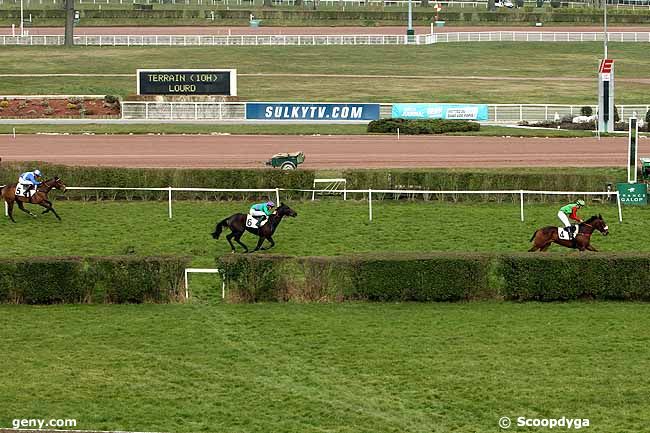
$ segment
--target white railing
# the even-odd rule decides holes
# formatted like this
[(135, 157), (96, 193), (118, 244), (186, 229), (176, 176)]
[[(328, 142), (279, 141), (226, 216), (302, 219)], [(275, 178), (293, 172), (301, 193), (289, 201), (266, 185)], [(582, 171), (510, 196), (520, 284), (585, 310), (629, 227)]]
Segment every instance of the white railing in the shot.
[[(220, 270), (215, 268), (186, 268), (184, 271), (185, 300), (187, 301), (189, 298), (189, 281), (188, 274), (193, 273), (197, 273), (220, 274)], [(225, 279), (222, 278), (222, 299), (226, 298), (225, 297)]]
[[(122, 105), (122, 118), (126, 120), (159, 120), (176, 121), (225, 120), (242, 121), (246, 120), (246, 103), (242, 102), (207, 103), (201, 102), (164, 102), (124, 101)], [(566, 116), (579, 116), (583, 105), (541, 104), (488, 104), (488, 123), (509, 123), (525, 121), (536, 122), (547, 120), (551, 121)], [(645, 105), (617, 105), (621, 119), (626, 119), (636, 113), (636, 117), (643, 118), (646, 112), (650, 111), (650, 104)], [(381, 104), (380, 111), (382, 119), (391, 117), (392, 104)], [(597, 106), (589, 105), (594, 113), (597, 113)]]
[[(327, 45), (388, 45), (485, 42), (591, 42), (604, 40), (603, 32), (553, 32), (496, 31), (492, 32), (463, 32), (437, 33), (416, 35), (410, 43), (405, 35), (82, 35), (74, 37), (75, 44), (82, 46), (261, 46), (304, 46)], [(64, 45), (64, 35), (30, 35), (22, 36), (0, 35), (0, 45), (48, 46)], [(650, 42), (650, 32), (608, 32), (608, 40), (612, 42), (631, 42), (646, 43)]]
[[(593, 191), (546, 191), (524, 190), (406, 190), (358, 189), (350, 189), (344, 188), (344, 192), (346, 199), (348, 194), (367, 194), (368, 202), (369, 221), (373, 222), (373, 194), (426, 195), (445, 194), (449, 195), (464, 194), (470, 195), (485, 194), (519, 196), (520, 212), (520, 219), (523, 223), (525, 219), (524, 211), (525, 195), (556, 195), (579, 196), (599, 196), (616, 197), (618, 212), (618, 220), (622, 223), (622, 211), (620, 197), (617, 191), (607, 191), (603, 192)], [(331, 193), (329, 189), (285, 189), (281, 188), (269, 189), (245, 189), (179, 188), (170, 187), (164, 188), (133, 188), (111, 187), (68, 187), (67, 190), (109, 190), (126, 191), (130, 190), (137, 191), (168, 191), (168, 218), (173, 219), (172, 206), (172, 195), (173, 191), (186, 192), (257, 192), (276, 193), (276, 203), (280, 203), (280, 191), (288, 191), (310, 193)], [(8, 216), (8, 209), (5, 201), (5, 216)]]

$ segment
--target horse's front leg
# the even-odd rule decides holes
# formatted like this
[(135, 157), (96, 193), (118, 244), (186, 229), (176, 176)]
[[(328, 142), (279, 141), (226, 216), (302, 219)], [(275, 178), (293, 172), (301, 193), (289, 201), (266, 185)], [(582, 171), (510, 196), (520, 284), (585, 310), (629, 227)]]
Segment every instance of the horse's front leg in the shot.
[(52, 203), (48, 201), (46, 202), (42, 202), (38, 204), (46, 209), (47, 210), (42, 213), (45, 213), (51, 211), (56, 217), (60, 222), (61, 220), (61, 219), (54, 209), (51, 204)]
[(271, 236), (270, 236), (266, 238), (270, 243), (271, 245), (269, 247), (265, 248), (260, 248), (263, 250), (267, 250), (273, 248), (275, 245), (275, 243)]
[(23, 203), (20, 201), (18, 201), (16, 202), (20, 210), (28, 214), (33, 217), (35, 217), (37, 216), (30, 211), (25, 208)]
[(592, 244), (588, 244), (584, 247), (588, 250), (594, 252), (598, 252), (598, 250), (594, 248), (594, 247), (590, 245)]
[(258, 240), (258, 242), (255, 248), (252, 252), (254, 252), (260, 250), (261, 247), (265, 239), (265, 238), (260, 236)]

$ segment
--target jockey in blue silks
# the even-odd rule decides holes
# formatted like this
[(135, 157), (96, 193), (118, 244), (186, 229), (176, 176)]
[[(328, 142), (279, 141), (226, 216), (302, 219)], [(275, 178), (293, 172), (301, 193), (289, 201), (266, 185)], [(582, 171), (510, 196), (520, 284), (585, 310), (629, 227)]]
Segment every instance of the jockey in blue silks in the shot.
[(42, 174), (39, 169), (35, 169), (34, 171), (30, 172), (26, 172), (20, 175), (18, 182), (19, 184), (23, 185), (24, 195), (29, 198), (29, 191), (34, 188), (41, 184)]
[(250, 215), (258, 220), (257, 224), (257, 228), (260, 228), (264, 221), (273, 213), (273, 209), (275, 205), (273, 201), (269, 201), (264, 203), (255, 204), (250, 208), (249, 213)]

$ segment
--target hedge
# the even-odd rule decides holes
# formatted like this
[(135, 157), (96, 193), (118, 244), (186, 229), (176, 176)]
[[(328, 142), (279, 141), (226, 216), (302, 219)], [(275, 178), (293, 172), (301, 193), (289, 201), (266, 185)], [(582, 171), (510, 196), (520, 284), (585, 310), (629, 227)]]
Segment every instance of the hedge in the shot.
[[(341, 177), (347, 179), (347, 189), (385, 189), (432, 190), (534, 190), (557, 191), (605, 191), (608, 183), (615, 184), (625, 178), (625, 171), (621, 169), (563, 170), (546, 168), (542, 169), (428, 169), (424, 170), (408, 169), (344, 170)], [(512, 196), (485, 194), (463, 195), (459, 194), (422, 196), (426, 200), (477, 201), (519, 201), (518, 193)], [(568, 197), (560, 196), (538, 196), (526, 195), (526, 201), (563, 201)], [(397, 197), (393, 195), (384, 196), (377, 194), (376, 199)]]
[(517, 300), (528, 300), (551, 301), (580, 299), (631, 300), (646, 301), (650, 300), (650, 254), (598, 254), (580, 254), (565, 256), (534, 254), (507, 255), (500, 258), (500, 273), (504, 280), (503, 294), (506, 299)]
[(480, 124), (475, 122), (437, 119), (427, 120), (416, 120), (393, 118), (388, 118), (371, 121), (368, 125), (367, 132), (372, 133), (395, 133), (399, 132), (405, 134), (411, 135), (428, 134), (440, 134), (452, 132), (459, 132), (480, 131)]
[(43, 304), (62, 303), (121, 303), (170, 302), (182, 300), (185, 294), (182, 288), (184, 270), (189, 264), (189, 258), (179, 257), (128, 257), (97, 257), (89, 258), (73, 257), (0, 259), (0, 302), (5, 303)]
[(455, 301), (487, 297), (489, 257), (481, 254), (433, 254), (367, 255), (332, 257), (297, 257), (270, 255), (227, 255), (217, 259), (218, 267), (224, 271), (229, 300), (235, 302), (282, 301), (308, 302), (357, 300), (378, 301)]
[[(137, 187), (162, 188), (170, 187), (219, 188), (253, 188), (257, 189), (280, 188), (294, 188), (298, 189), (313, 185), (315, 172), (310, 170), (299, 170), (289, 171), (274, 169), (247, 170), (243, 169), (195, 169), (149, 168), (87, 167), (59, 165), (40, 162), (1, 162), (0, 167), (0, 184), (15, 183), (20, 173), (39, 167), (46, 177), (60, 176), (68, 186)], [(141, 191), (71, 191), (65, 192), (65, 197), (88, 199), (152, 199), (167, 200), (167, 192)], [(174, 199), (226, 199), (253, 198), (251, 193), (196, 192), (174, 192)], [(292, 198), (288, 195), (284, 195), (288, 199)]]
[(295, 257), (275, 255), (227, 255), (217, 259), (217, 265), (225, 274), (228, 301), (235, 302), (279, 301), (284, 302), (323, 302), (359, 300), (388, 302), (409, 301), (427, 302), (436, 301), (464, 301), (482, 299), (525, 301), (610, 300), (650, 301), (650, 254), (625, 254), (577, 253), (566, 255), (553, 255), (534, 253), (503, 255), (470, 253), (466, 254), (449, 253), (364, 255), (329, 257)]

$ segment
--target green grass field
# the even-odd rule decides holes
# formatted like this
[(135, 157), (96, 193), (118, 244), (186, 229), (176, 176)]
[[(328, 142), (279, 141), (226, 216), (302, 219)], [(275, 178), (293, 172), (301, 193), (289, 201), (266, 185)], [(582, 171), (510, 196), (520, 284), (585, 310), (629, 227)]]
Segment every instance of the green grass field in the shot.
[[(650, 420), (647, 344), (650, 339), (650, 305), (614, 303), (525, 304), (480, 302), (467, 304), (342, 304), (320, 305), (273, 304), (211, 306), (167, 305), (78, 306), (0, 306), (4, 368), (0, 370), (0, 426), (10, 426), (13, 418), (77, 418), (77, 429), (184, 432), (369, 432), (496, 432), (499, 417), (558, 418), (589, 418), (592, 432), (643, 432)], [(512, 427), (510, 431), (537, 432), (549, 430)]]
[[(295, 255), (334, 255), (380, 251), (462, 251), (507, 252), (525, 251), (530, 246), (528, 241), (535, 229), (547, 225), (556, 225), (557, 204), (531, 204), (525, 206), (526, 222), (519, 222), (519, 204), (456, 203), (373, 201), (373, 222), (368, 222), (368, 202), (333, 199), (320, 202), (288, 202), (298, 213), (298, 218), (285, 218), (274, 237), (277, 245), (271, 252)], [(197, 266), (212, 266), (217, 255), (231, 253), (226, 239), (213, 240), (210, 235), (216, 222), (234, 213), (247, 211), (249, 203), (237, 202), (173, 202), (174, 219), (167, 219), (167, 202), (78, 202), (58, 201), (55, 207), (64, 220), (60, 223), (50, 215), (33, 218), (17, 210), (15, 224), (4, 218), (0, 222), (0, 231), (16, 239), (38, 238), (38, 249), (28, 248), (21, 242), (6, 242), (0, 248), (0, 256), (58, 255), (173, 254), (190, 255)], [(623, 212), (624, 222), (618, 224), (616, 205), (590, 205), (580, 213), (586, 216), (601, 212), (610, 227), (610, 237), (593, 237), (594, 246), (605, 251), (650, 251), (650, 244), (644, 240), (650, 227), (647, 208), (625, 208)], [(251, 247), (255, 245), (256, 238), (249, 233), (241, 239)], [(555, 253), (571, 253), (568, 249), (554, 248)]]
[[(595, 104), (597, 95), (595, 88), (597, 60), (602, 56), (602, 43), (464, 43), (427, 46), (205, 47), (180, 48), (168, 47), (77, 47), (73, 49), (32, 47), (5, 47), (0, 52), (0, 60), (5, 74), (45, 73), (112, 74), (133, 74), (133, 77), (3, 77), (0, 91), (5, 94), (113, 94), (128, 95), (136, 93), (135, 72), (137, 68), (190, 68), (211, 66), (217, 56), (220, 67), (237, 68), (239, 95), (244, 100), (408, 102), (413, 101), (509, 103)], [(610, 43), (611, 57), (617, 59), (616, 104), (647, 104), (648, 82), (626, 81), (646, 77), (650, 62), (645, 44)], [(579, 78), (583, 81), (562, 81), (557, 78)], [(478, 80), (470, 77), (490, 77), (484, 80)], [(286, 76), (275, 76), (267, 74), (290, 74)], [(509, 76), (524, 80), (508, 80)], [(24, 64), (31, 65), (27, 72)], [(292, 62), (285, 62), (288, 55)]]

